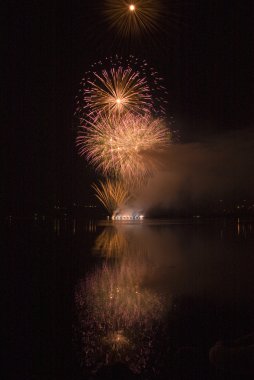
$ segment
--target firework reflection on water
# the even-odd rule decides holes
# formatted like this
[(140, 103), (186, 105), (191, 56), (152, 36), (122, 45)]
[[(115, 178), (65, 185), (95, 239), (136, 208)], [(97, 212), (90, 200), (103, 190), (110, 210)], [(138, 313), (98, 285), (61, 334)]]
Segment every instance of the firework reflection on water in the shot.
[[(147, 279), (153, 273), (153, 263), (146, 248), (141, 249), (141, 244), (137, 244), (135, 249), (135, 237), (131, 243), (129, 234), (117, 229), (113, 232), (112, 228), (104, 230), (97, 240), (95, 246), (97, 253), (101, 248), (101, 253), (105, 258), (108, 246), (108, 259), (104, 260), (101, 266), (88, 274), (86, 278), (80, 281), (76, 291), (76, 303), (79, 319), (80, 334), (82, 338), (81, 348), (82, 362), (85, 368), (95, 371), (103, 365), (108, 365), (120, 361), (127, 364), (132, 371), (139, 374), (146, 368), (153, 353), (155, 336), (162, 322), (167, 306), (164, 295), (148, 286)], [(117, 253), (119, 248), (121, 254)]]
[(128, 249), (128, 242), (125, 235), (121, 230), (117, 229), (113, 226), (111, 226), (103, 230), (96, 240), (94, 247), (94, 252), (99, 255), (106, 258), (121, 258)]

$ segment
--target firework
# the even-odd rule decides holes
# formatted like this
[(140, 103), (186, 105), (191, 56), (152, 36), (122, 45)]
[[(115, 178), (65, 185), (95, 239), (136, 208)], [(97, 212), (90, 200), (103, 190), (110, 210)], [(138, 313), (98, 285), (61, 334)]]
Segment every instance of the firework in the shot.
[(95, 121), (100, 113), (119, 114), (128, 111), (138, 114), (152, 113), (159, 116), (165, 113), (164, 107), (166, 102), (163, 99), (166, 92), (162, 84), (162, 79), (154, 69), (149, 67), (146, 61), (141, 61), (132, 56), (125, 60), (117, 56), (115, 56), (96, 63), (92, 66), (90, 71), (86, 73), (80, 84), (79, 94), (76, 98), (76, 111), (75, 113), (78, 118), (81, 125), (90, 117)]
[(121, 182), (117, 181), (111, 181), (107, 179), (105, 183), (101, 182), (100, 183), (99, 185), (93, 184), (93, 188), (94, 188), (96, 192), (96, 196), (101, 202), (109, 212), (111, 214), (118, 208), (121, 206), (124, 206), (130, 197), (129, 193), (128, 192)]
[(148, 0), (136, 0), (132, 1), (128, 0), (106, 0), (106, 8), (104, 13), (105, 17), (108, 21), (111, 28), (115, 28), (121, 36), (125, 37), (138, 34), (142, 32), (151, 32), (158, 29), (158, 21), (163, 11), (160, 5), (160, 1)]
[(132, 109), (135, 112), (149, 111), (149, 105), (151, 108), (151, 98), (145, 78), (140, 78), (139, 72), (134, 72), (130, 67), (125, 70), (121, 67), (117, 69), (112, 68), (109, 72), (104, 69), (100, 75), (94, 72), (95, 80), (88, 82), (90, 88), (85, 91), (84, 101), (87, 103), (87, 107), (98, 113), (98, 111), (122, 113), (123, 111)]
[(120, 177), (127, 183), (139, 182), (152, 175), (156, 169), (158, 163), (154, 158), (155, 154), (164, 150), (168, 147), (170, 140), (170, 132), (161, 119), (153, 119), (150, 115), (138, 116), (129, 113), (123, 115), (120, 119), (113, 116), (105, 116), (101, 118), (95, 123), (91, 122), (86, 127), (82, 128), (77, 140), (77, 145), (81, 155), (85, 155), (88, 161), (105, 175), (112, 174)]

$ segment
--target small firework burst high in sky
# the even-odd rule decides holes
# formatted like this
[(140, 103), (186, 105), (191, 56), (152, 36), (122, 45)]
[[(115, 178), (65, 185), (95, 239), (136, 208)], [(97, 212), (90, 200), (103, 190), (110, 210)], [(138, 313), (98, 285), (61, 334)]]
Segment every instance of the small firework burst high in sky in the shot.
[(167, 93), (162, 83), (162, 79), (154, 69), (149, 67), (145, 60), (141, 61), (133, 56), (129, 56), (127, 60), (120, 57), (115, 56), (96, 63), (92, 65), (91, 70), (86, 73), (85, 77), (81, 81), (78, 95), (76, 99), (76, 115), (81, 125), (89, 118), (95, 119), (102, 113), (115, 113), (120, 114), (127, 111), (130, 111), (136, 114), (140, 114), (151, 113), (157, 116), (162, 116), (165, 112), (165, 102), (164, 98)]
[(117, 176), (127, 183), (139, 182), (152, 175), (156, 168), (156, 162), (153, 157), (156, 153), (164, 150), (168, 147), (170, 140), (170, 133), (163, 120), (158, 118), (154, 119), (149, 114), (143, 115), (135, 115), (131, 113), (126, 113), (119, 118), (114, 115), (100, 117), (96, 122), (92, 122), (82, 128), (77, 139), (77, 144), (81, 155), (85, 155), (87, 159), (94, 167), (105, 175)]
[(163, 12), (162, 6), (159, 0), (154, 1), (154, 0), (106, 0), (104, 14), (109, 24), (109, 27), (116, 30), (122, 37), (127, 37), (133, 35), (135, 36), (141, 33), (151, 33), (159, 28), (159, 19)]

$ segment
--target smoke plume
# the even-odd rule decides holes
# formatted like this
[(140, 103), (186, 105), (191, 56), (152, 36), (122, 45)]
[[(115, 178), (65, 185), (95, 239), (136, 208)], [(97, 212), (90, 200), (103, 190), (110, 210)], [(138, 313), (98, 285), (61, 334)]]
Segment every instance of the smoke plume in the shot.
[(158, 173), (149, 183), (140, 196), (138, 203), (145, 210), (155, 207), (165, 208), (172, 207), (176, 208), (183, 207), (194, 202), (203, 202), (218, 199), (237, 199), (240, 197), (252, 198), (254, 189), (254, 133), (250, 131), (243, 131), (239, 132), (230, 133), (217, 137), (213, 137), (201, 142), (180, 144), (182, 143), (172, 144), (167, 154), (163, 157), (164, 169)]

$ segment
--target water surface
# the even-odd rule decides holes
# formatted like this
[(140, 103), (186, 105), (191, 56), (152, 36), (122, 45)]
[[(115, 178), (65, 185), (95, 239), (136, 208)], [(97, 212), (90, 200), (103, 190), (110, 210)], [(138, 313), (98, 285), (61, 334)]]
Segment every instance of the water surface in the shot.
[[(77, 379), (88, 378), (100, 373), (101, 369), (121, 362), (139, 378), (182, 378), (183, 374), (179, 368), (177, 353), (184, 347), (194, 347), (205, 358), (210, 347), (219, 339), (233, 339), (253, 330), (254, 258), (253, 254), (254, 238), (254, 222), (247, 220), (145, 220), (141, 222), (114, 222), (69, 218), (39, 218), (35, 220), (25, 219), (5, 221), (4, 235), (7, 269), (5, 273), (6, 301), (6, 333), (7, 339), (6, 362), (10, 378), (61, 379)], [(209, 377), (214, 378), (219, 375), (209, 371)]]

